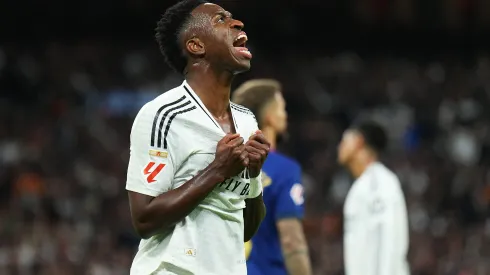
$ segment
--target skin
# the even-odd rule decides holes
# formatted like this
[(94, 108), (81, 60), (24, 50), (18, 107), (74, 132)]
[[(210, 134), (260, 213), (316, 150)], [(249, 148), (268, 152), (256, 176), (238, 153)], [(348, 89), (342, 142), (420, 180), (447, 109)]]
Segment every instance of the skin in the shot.
[[(251, 136), (247, 142), (236, 133), (229, 105), (230, 92), (232, 80), (236, 74), (246, 71), (250, 68), (250, 59), (238, 52), (233, 46), (234, 39), (242, 32), (243, 23), (232, 18), (231, 14), (218, 5), (210, 4), (202, 4), (192, 11), (194, 24), (182, 34), (179, 41), (187, 56), (188, 62), (185, 72), (186, 80), (222, 128), (226, 135), (217, 145), (215, 160), (192, 179), (178, 188), (162, 194), (157, 197), (152, 197), (129, 191), (129, 197), (133, 224), (136, 230), (142, 238), (148, 238), (165, 230), (170, 229), (194, 210), (199, 204), (214, 188), (217, 184), (240, 173), (247, 166), (252, 177), (256, 177), (259, 173), (270, 147), (268, 142), (260, 131)], [(256, 198), (246, 200), (246, 206), (244, 210), (245, 230), (245, 241), (249, 240), (257, 230), (265, 214), (265, 207), (261, 195)]]
[(266, 104), (261, 112), (261, 125), (263, 125), (262, 130), (267, 139), (271, 144), (271, 148), (276, 148), (276, 141), (279, 136), (287, 132), (287, 120), (286, 103), (283, 96), (281, 92), (278, 91), (270, 101)]
[(377, 154), (369, 148), (366, 144), (362, 135), (358, 131), (351, 129), (347, 129), (344, 133), (341, 141), (338, 147), (338, 162), (345, 167), (351, 172), (354, 177), (358, 178), (366, 169), (369, 165), (377, 160)]

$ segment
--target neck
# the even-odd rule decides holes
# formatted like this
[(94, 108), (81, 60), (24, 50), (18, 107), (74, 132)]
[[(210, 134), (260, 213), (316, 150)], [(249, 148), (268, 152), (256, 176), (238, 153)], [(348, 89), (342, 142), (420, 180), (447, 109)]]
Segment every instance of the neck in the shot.
[(377, 157), (373, 154), (364, 150), (363, 150), (348, 164), (348, 168), (354, 177), (357, 178), (361, 176), (367, 168), (368, 166), (377, 161)]
[(209, 64), (196, 63), (189, 66), (189, 70), (186, 76), (186, 80), (193, 90), (199, 97), (208, 110), (217, 118), (223, 117), (228, 112), (230, 96), (231, 84), (234, 76), (231, 72), (223, 71), (213, 70)]
[(266, 126), (261, 129), (261, 130), (267, 140), (269, 141), (271, 150), (275, 150), (276, 149), (276, 145), (277, 133), (270, 127)]

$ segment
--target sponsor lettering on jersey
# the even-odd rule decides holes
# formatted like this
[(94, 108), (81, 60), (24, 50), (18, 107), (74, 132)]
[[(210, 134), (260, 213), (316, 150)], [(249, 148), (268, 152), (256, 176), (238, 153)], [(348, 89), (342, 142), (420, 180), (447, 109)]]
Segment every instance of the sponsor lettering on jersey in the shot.
[(226, 180), (217, 185), (221, 188), (238, 194), (242, 196), (245, 196), (249, 194), (250, 190), (250, 184), (240, 180), (239, 179), (238, 177), (234, 177)]
[(237, 176), (227, 179), (219, 184), (218, 186), (223, 189), (233, 192), (240, 195), (241, 196), (248, 196), (250, 192), (250, 177), (248, 171), (248, 169), (246, 169), (238, 176)]
[(370, 205), (369, 208), (372, 214), (378, 214), (383, 212), (385, 208), (385, 204), (384, 203), (380, 198), (376, 198)]

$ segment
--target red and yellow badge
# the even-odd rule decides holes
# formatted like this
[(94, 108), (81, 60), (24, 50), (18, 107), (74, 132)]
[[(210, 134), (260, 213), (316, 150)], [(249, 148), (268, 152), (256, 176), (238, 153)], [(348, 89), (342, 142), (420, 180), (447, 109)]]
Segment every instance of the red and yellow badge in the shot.
[(167, 158), (168, 156), (168, 152), (155, 150), (149, 150), (149, 155), (152, 156), (164, 158)]

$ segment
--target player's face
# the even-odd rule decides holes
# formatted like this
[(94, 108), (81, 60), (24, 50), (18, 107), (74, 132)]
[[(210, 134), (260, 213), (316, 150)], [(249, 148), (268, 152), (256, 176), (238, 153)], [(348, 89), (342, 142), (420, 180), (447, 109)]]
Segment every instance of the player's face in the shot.
[(348, 130), (344, 132), (342, 139), (338, 147), (338, 161), (341, 165), (345, 165), (349, 163), (350, 162), (357, 151), (361, 143), (360, 136), (357, 132), (350, 130)]
[(206, 31), (202, 38), (205, 46), (205, 58), (214, 66), (231, 72), (234, 74), (246, 71), (250, 69), (250, 63), (252, 56), (246, 47), (246, 43), (248, 39), (246, 34), (242, 31), (244, 24), (240, 21), (233, 19), (231, 14), (218, 5), (212, 4), (204, 4), (196, 8), (195, 12), (204, 14), (206, 18), (205, 27)]
[(286, 103), (281, 93), (277, 92), (274, 97), (274, 98), (269, 105), (267, 111), (267, 123), (274, 129), (277, 134), (282, 134), (286, 132), (287, 128), (287, 120)]

